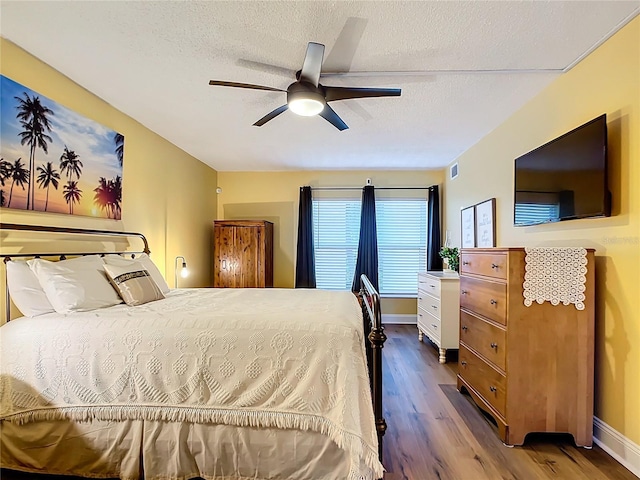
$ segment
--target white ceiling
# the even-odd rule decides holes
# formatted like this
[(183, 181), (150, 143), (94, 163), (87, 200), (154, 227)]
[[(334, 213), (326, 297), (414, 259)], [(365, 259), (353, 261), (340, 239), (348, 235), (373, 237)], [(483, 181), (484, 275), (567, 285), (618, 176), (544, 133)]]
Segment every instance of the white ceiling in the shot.
[[(423, 169), (445, 167), (640, 12), (640, 1), (383, 1), (279, 2), (157, 1), (0, 1), (0, 33), (95, 94), (218, 171), (328, 169)], [(326, 44), (324, 71), (348, 71), (345, 75), (320, 77), (323, 85), (393, 87), (402, 89), (402, 97), (349, 100), (331, 104), (350, 128), (342, 133), (320, 117), (304, 118), (287, 111), (260, 128), (251, 124), (287, 100), (283, 93), (208, 86), (209, 79), (251, 83), (286, 89), (302, 63), (308, 41)], [(477, 72), (481, 70), (505, 70), (510, 73)]]

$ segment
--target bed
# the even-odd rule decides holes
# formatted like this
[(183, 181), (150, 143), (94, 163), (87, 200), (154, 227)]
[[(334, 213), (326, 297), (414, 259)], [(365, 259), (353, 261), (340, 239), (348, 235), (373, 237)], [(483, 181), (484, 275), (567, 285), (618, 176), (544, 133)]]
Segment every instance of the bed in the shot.
[[(382, 414), (381, 349), (385, 339), (380, 321), (379, 298), (365, 276), (360, 295), (311, 289), (173, 289), (156, 300), (132, 307), (122, 303), (66, 313), (53, 312), (17, 318), (0, 327), (0, 466), (10, 469), (100, 478), (153, 479), (373, 479), (382, 477), (381, 450), (386, 424)], [(142, 234), (0, 224), (0, 233), (17, 230), (67, 236), (136, 237), (145, 245), (139, 252), (103, 251), (82, 253), (90, 263), (98, 252), (104, 262), (117, 255), (149, 262), (147, 241)], [(6, 264), (34, 257), (34, 251), (3, 255)], [(66, 253), (67, 257), (80, 257), (79, 253)]]

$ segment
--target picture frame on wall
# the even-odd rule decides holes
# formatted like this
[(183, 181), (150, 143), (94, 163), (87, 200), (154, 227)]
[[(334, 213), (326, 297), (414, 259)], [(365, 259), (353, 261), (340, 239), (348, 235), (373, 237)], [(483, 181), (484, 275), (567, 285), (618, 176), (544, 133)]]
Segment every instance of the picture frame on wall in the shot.
[(471, 248), (475, 247), (476, 236), (475, 219), (475, 206), (471, 206), (461, 209), (461, 248)]
[(3, 94), (0, 109), (0, 207), (6, 208), (118, 220), (122, 219), (123, 167), (125, 143), (124, 135), (80, 114), (5, 76), (0, 74), (0, 90)]
[(495, 223), (496, 201), (495, 197), (475, 205), (476, 246), (479, 248), (488, 248), (496, 246), (496, 227)]

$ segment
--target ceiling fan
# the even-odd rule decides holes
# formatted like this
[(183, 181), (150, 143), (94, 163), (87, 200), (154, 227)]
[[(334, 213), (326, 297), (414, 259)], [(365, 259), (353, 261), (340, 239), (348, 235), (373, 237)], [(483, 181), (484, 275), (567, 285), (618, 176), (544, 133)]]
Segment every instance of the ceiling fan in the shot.
[(211, 80), (208, 85), (283, 92), (287, 92), (287, 103), (275, 109), (253, 124), (255, 126), (261, 126), (290, 108), (293, 113), (304, 116), (310, 116), (319, 115), (329, 122), (341, 131), (349, 128), (346, 124), (327, 103), (341, 100), (374, 97), (401, 96), (401, 89), (383, 88), (368, 88), (323, 86), (319, 81), (324, 54), (325, 45), (309, 41), (302, 69), (296, 73), (296, 81), (289, 85), (286, 90), (265, 86), (243, 83)]

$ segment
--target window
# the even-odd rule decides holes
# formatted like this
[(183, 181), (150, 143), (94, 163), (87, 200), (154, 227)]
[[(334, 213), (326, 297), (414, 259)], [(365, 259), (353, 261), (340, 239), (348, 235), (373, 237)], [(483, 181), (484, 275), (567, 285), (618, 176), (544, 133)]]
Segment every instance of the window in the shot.
[(417, 294), (417, 272), (426, 270), (426, 258), (427, 230), (426, 223), (427, 213), (425, 199), (413, 199), (411, 200), (376, 200), (376, 213), (380, 293), (390, 295)]
[(361, 204), (360, 200), (317, 200), (313, 199), (313, 225), (316, 279), (317, 288), (344, 290), (350, 290), (355, 272), (359, 235)]
[[(417, 272), (426, 270), (426, 224), (427, 212), (425, 199), (376, 199), (377, 240), (378, 244), (380, 293), (387, 295), (415, 295), (417, 291)], [(361, 200), (313, 199), (313, 219), (316, 272), (317, 288), (345, 290), (351, 288), (356, 265), (360, 222)]]

